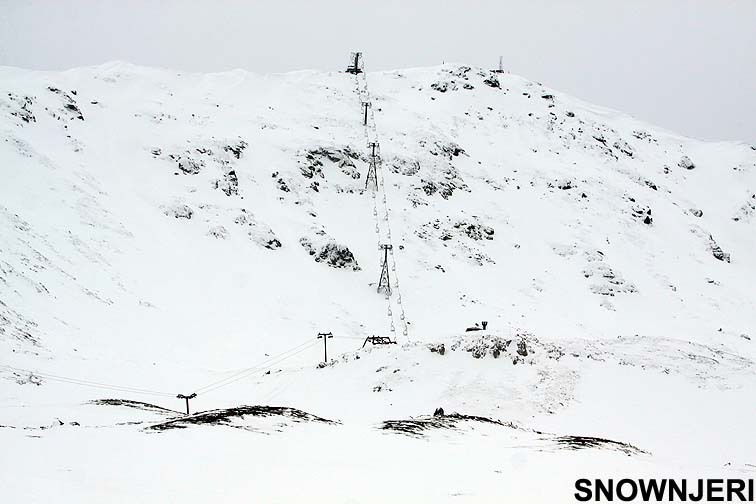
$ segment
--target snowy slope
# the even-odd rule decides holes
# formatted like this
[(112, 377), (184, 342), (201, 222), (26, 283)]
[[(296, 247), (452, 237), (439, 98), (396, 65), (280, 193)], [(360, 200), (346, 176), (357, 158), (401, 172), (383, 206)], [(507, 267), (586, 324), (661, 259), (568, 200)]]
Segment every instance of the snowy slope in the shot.
[[(0, 67), (0, 434), (19, 458), (29, 442), (24, 428), (36, 431), (56, 418), (109, 427), (101, 446), (143, 445), (144, 433), (115, 425), (131, 418), (118, 409), (81, 405), (90, 400), (114, 395), (182, 409), (172, 394), (200, 391), (194, 409), (274, 402), (343, 422), (266, 441), (265, 454), (297, 446), (295, 452), (318, 449), (303, 442), (345, 444), (324, 463), (336, 471), (370, 451), (364, 471), (379, 469), (392, 449), (408, 452), (408, 460), (392, 468), (399, 479), (416, 456), (429, 461), (428, 472), (461, 471), (441, 468), (445, 456), (465, 457), (455, 433), (436, 438), (431, 449), (375, 431), (378, 422), (432, 413), (435, 407), (517, 423), (516, 440), (508, 429), (464, 438), (476, 459), (461, 490), (445, 479), (426, 493), (411, 480), (375, 496), (415, 495), (429, 499), (464, 493), (474, 500), (495, 495), (531, 495), (539, 485), (536, 472), (523, 469), (531, 492), (509, 486), (503, 491), (484, 451), (488, 435), (518, 450), (505, 474), (523, 467), (522, 456), (554, 470), (564, 485), (552, 488), (557, 496), (571, 495), (569, 477), (578, 468), (680, 469), (682, 464), (716, 470), (750, 470), (756, 439), (749, 426), (756, 359), (756, 150), (745, 144), (695, 141), (586, 103), (531, 81), (458, 65), (355, 76), (307, 71), (265, 77), (240, 70), (202, 76), (114, 63), (53, 74)], [(534, 433), (589, 435), (630, 443), (649, 453), (633, 463), (607, 453), (564, 452)], [(121, 481), (110, 490), (133, 499), (184, 498), (146, 482), (147, 472), (135, 474), (144, 487), (128, 490)], [(25, 370), (156, 391), (158, 395), (82, 387), (18, 371)], [(392, 242), (392, 297), (376, 293), (381, 257), (377, 244)], [(59, 451), (67, 443), (91, 441), (79, 430), (66, 426), (45, 436), (45, 454)], [(364, 188), (372, 142), (380, 142), (379, 192)], [(391, 336), (400, 344), (355, 352), (367, 335)], [(248, 433), (202, 433), (220, 444), (209, 457), (223, 458), (223, 446)], [(331, 330), (335, 337), (327, 342), (332, 365), (318, 370), (323, 343), (314, 336)], [(174, 451), (184, 430), (151, 437)], [(486, 337), (461, 336), (467, 326), (487, 319)], [(109, 494), (107, 489), (71, 489), (72, 495), (91, 499)], [(280, 459), (267, 480), (278, 482), (292, 461)], [(271, 482), (260, 495), (298, 495)], [(246, 487), (238, 478), (227, 484), (236, 490), (225, 497), (239, 499)], [(54, 462), (45, 467), (60, 485), (77, 481), (58, 474)], [(359, 485), (343, 487), (337, 497), (359, 496)], [(510, 342), (496, 359), (490, 342)], [(360, 100), (371, 100), (366, 129)], [(229, 377), (218, 390), (204, 385)], [(133, 421), (155, 421), (139, 413)]]

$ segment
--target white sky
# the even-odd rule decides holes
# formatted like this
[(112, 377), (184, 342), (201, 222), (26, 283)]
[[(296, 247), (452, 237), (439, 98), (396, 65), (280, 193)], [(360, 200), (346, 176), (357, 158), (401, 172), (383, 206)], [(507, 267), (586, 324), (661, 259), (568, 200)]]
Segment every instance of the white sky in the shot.
[(618, 109), (655, 124), (698, 138), (744, 140), (756, 145), (756, 0), (402, 0), (268, 0), (156, 1), (134, 0), (0, 0), (0, 64), (37, 69), (64, 69), (122, 59), (137, 64), (197, 71), (215, 71), (240, 68), (262, 73), (314, 68), (343, 69), (350, 50), (363, 50), (367, 69), (372, 70), (434, 65), (446, 60), (494, 68), (502, 54), (506, 69), (591, 102)]

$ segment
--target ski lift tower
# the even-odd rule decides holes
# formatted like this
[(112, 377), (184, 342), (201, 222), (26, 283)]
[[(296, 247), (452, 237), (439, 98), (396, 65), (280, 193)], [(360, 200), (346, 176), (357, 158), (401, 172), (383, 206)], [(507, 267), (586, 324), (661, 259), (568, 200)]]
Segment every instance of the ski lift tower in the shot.
[(380, 244), (378, 247), (384, 251), (384, 255), (382, 265), (380, 278), (377, 290), (379, 292), (384, 291), (387, 298), (392, 295), (389, 276), (388, 256), (388, 252), (394, 247), (390, 244)]
[(350, 55), (350, 63), (346, 70), (347, 73), (355, 74), (359, 74), (363, 72), (363, 60), (361, 52), (352, 52)]

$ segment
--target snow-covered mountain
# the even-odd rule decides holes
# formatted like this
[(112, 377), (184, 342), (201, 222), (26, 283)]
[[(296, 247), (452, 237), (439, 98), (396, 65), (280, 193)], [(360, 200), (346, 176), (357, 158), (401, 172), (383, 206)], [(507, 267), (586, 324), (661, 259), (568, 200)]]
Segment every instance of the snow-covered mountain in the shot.
[[(756, 437), (745, 421), (752, 418), (756, 333), (756, 150), (747, 144), (702, 142), (654, 127), (626, 115), (589, 104), (517, 76), (458, 65), (354, 75), (309, 71), (262, 76), (239, 70), (215, 74), (190, 74), (115, 63), (57, 73), (0, 68), (0, 365), (3, 415), (0, 432), (21, 454), (29, 440), (17, 433), (60, 417), (115, 425), (112, 411), (79, 403), (114, 394), (55, 381), (54, 376), (172, 393), (215, 390), (211, 382), (234, 385), (194, 399), (197, 409), (271, 402), (342, 421), (342, 435), (318, 426), (318, 439), (380, 439), (371, 423), (431, 413), (435, 407), (516, 423), (519, 443), (554, 446), (542, 433), (594, 435), (630, 444), (647, 453), (635, 467), (678, 468), (682, 458), (697, 467), (753, 470)], [(566, 456), (538, 464), (585, 468), (625, 461)], [(377, 293), (384, 243), (394, 246), (388, 256), (392, 296)], [(370, 335), (389, 336), (400, 344), (356, 351)], [(475, 472), (481, 480), (476, 497), (500, 494), (492, 479)], [(490, 461), (480, 438), (466, 439), (480, 456), (469, 472)], [(418, 450), (393, 439), (369, 445), (379, 450)], [(334, 333), (327, 342), (332, 364), (322, 369), (321, 331)], [(378, 191), (366, 179), (374, 147), (376, 142)], [(290, 369), (264, 376), (282, 351)], [(435, 442), (433, 458), (461, 440)], [(164, 395), (159, 405), (181, 410), (183, 402)], [(346, 448), (328, 462), (337, 467), (352, 455)], [(435, 497), (450, 496), (456, 487), (446, 480)], [(402, 488), (412, 495), (425, 495), (408, 480)], [(463, 332), (484, 319), (487, 331)], [(243, 371), (263, 361), (266, 368)], [(365, 464), (382, 465), (377, 455)]]

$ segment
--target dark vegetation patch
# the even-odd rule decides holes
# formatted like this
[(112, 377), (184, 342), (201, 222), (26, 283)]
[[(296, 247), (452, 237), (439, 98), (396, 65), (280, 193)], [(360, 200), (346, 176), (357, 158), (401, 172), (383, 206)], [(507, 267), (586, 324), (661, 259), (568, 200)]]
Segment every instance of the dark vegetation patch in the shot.
[(461, 425), (465, 423), (494, 425), (514, 429), (520, 428), (511, 422), (504, 422), (486, 417), (481, 416), (467, 415), (456, 413), (451, 413), (447, 415), (422, 416), (404, 420), (386, 420), (380, 424), (379, 429), (398, 433), (415, 437), (421, 437), (428, 431), (436, 429), (457, 430)]
[(170, 420), (165, 422), (149, 426), (148, 429), (158, 431), (187, 428), (193, 425), (219, 425), (237, 427), (230, 422), (235, 419), (241, 419), (246, 416), (261, 417), (279, 417), (289, 419), (297, 423), (310, 422), (332, 425), (336, 425), (341, 422), (326, 419), (295, 408), (275, 406), (240, 406), (239, 407), (211, 410), (197, 413)]
[(625, 443), (601, 438), (585, 436), (576, 436), (568, 435), (555, 437), (554, 439), (560, 447), (571, 450), (577, 450), (593, 448), (614, 450), (630, 455), (648, 454), (649, 453), (632, 445)]
[(160, 413), (165, 414), (181, 414), (179, 412), (152, 404), (143, 402), (123, 399), (99, 399), (97, 400), (90, 401), (90, 404), (109, 406), (122, 406), (140, 410)]
[(466, 425), (490, 425), (528, 432), (540, 436), (546, 436), (545, 441), (554, 441), (558, 448), (570, 450), (593, 449), (602, 449), (621, 452), (630, 456), (650, 453), (630, 444), (597, 437), (568, 435), (559, 436), (535, 430), (526, 429), (511, 422), (505, 422), (487, 417), (456, 413), (444, 414), (443, 409), (439, 407), (434, 414), (402, 420), (385, 420), (377, 427), (382, 430), (417, 438), (421, 438), (433, 430), (448, 430), (457, 431)]

